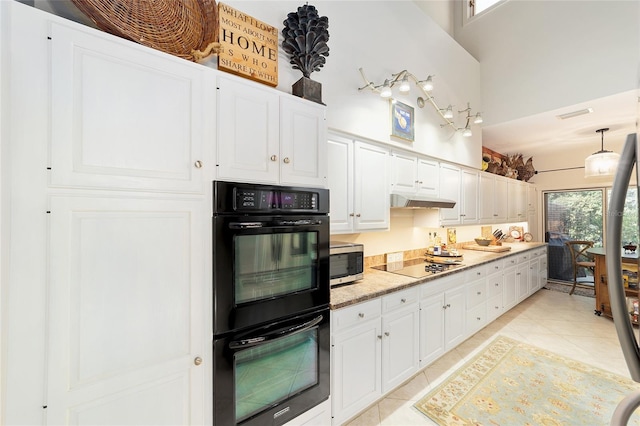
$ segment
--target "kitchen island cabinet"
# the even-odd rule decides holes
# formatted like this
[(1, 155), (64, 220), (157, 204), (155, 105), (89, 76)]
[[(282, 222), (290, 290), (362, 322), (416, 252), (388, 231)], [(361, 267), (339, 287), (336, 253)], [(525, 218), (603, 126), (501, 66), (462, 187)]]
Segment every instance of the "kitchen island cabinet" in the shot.
[[(589, 254), (593, 255), (595, 262), (594, 272), (595, 298), (595, 313), (598, 315), (603, 315), (607, 317), (612, 318), (611, 304), (609, 294), (606, 262), (605, 249), (601, 247), (596, 247), (586, 250)], [(620, 264), (623, 271), (626, 266), (628, 270), (635, 271), (637, 280), (638, 262), (638, 253), (623, 253)], [(626, 298), (639, 298), (639, 292), (638, 288), (630, 288), (628, 287), (624, 289)]]

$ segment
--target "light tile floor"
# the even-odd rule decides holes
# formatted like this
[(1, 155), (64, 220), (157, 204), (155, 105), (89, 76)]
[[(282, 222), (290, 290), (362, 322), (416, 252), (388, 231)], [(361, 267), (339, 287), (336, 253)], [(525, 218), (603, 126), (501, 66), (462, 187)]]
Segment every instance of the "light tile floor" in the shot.
[(402, 386), (360, 414), (349, 422), (347, 426), (394, 426), (431, 425), (435, 424), (414, 409), (412, 405), (490, 342), (498, 335), (504, 335), (604, 369), (630, 378), (620, 347), (612, 319), (594, 315), (595, 299), (542, 289), (533, 295), (420, 372)]

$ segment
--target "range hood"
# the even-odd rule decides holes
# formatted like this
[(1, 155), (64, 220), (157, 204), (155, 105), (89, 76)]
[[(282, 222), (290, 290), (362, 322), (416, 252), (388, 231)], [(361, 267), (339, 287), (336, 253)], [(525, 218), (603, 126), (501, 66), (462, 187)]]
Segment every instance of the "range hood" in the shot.
[(453, 208), (457, 202), (453, 200), (414, 194), (391, 194), (390, 208)]

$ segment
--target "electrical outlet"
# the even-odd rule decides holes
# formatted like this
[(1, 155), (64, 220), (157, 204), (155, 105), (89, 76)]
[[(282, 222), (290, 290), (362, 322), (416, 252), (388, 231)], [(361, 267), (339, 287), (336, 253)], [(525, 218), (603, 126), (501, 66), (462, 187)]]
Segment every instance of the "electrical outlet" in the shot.
[(387, 263), (403, 262), (403, 252), (395, 252), (393, 253), (387, 253), (386, 256)]

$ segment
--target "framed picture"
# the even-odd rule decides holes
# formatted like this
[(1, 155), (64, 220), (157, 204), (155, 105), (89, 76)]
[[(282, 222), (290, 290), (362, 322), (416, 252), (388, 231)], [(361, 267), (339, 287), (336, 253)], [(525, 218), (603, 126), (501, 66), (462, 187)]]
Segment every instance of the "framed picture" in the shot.
[(391, 107), (391, 123), (392, 131), (390, 135), (410, 141), (414, 141), (414, 108), (398, 101), (392, 102), (390, 103)]

